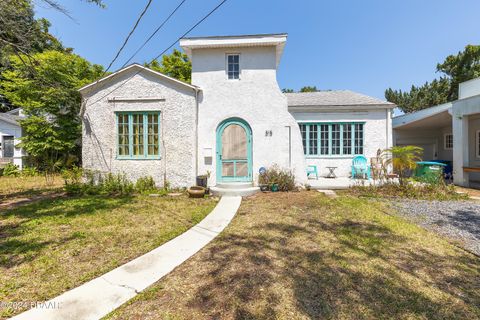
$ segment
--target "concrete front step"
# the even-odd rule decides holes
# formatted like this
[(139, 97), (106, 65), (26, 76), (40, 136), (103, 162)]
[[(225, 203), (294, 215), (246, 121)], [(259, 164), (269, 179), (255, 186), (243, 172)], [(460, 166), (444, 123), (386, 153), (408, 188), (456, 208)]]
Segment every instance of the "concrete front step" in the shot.
[(225, 189), (243, 189), (253, 187), (253, 183), (251, 182), (224, 182), (220, 183), (217, 183), (215, 187)]
[(260, 191), (260, 188), (251, 186), (246, 188), (238, 188), (234, 189), (230, 188), (221, 188), (217, 186), (215, 186), (210, 188), (210, 191), (213, 195), (218, 196), (240, 196), (244, 197), (252, 195)]

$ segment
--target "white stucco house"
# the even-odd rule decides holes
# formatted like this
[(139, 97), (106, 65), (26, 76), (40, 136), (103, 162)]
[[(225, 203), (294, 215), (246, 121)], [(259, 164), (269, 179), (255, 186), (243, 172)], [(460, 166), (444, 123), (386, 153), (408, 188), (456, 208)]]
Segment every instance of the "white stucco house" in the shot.
[(22, 135), (22, 130), (20, 124), (17, 122), (23, 118), (23, 114), (21, 108), (17, 108), (10, 111), (4, 113), (0, 113), (0, 167), (2, 167), (7, 163), (11, 162), (18, 166), (21, 169), (23, 165), (23, 154), (21, 149), (15, 146), (21, 141), (19, 139)]
[(240, 187), (248, 190), (257, 183), (259, 169), (275, 164), (293, 170), (299, 184), (307, 182), (306, 165), (316, 165), (321, 176), (327, 173), (326, 166), (336, 166), (338, 176), (349, 176), (352, 158), (356, 155), (374, 157), (377, 150), (392, 146), (391, 110), (394, 104), (349, 91), (334, 91), (282, 94), (277, 82), (277, 71), (287, 39), (287, 34), (254, 35), (184, 38), (179, 43), (192, 62), (192, 84), (182, 82), (137, 64), (131, 65), (80, 89), (83, 99), (82, 113), (83, 125), (82, 147), (83, 167), (104, 172), (124, 172), (133, 180), (146, 175), (152, 176), (160, 186), (167, 180), (173, 187), (185, 187), (195, 184), (195, 177), (210, 172), (209, 185), (222, 188)]
[(452, 163), (453, 169), (453, 180), (456, 185), (480, 187), (480, 78), (467, 81), (459, 84), (459, 97), (456, 101), (428, 108), (393, 118), (394, 145), (417, 145), (424, 149), (423, 160), (432, 160), (443, 161)]

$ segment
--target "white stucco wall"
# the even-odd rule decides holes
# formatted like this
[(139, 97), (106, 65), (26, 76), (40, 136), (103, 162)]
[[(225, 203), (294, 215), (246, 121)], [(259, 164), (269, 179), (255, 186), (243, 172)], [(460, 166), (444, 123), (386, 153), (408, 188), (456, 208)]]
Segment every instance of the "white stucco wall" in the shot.
[(480, 78), (476, 78), (459, 84), (459, 99), (464, 99), (466, 98), (475, 96), (480, 95)]
[[(370, 158), (375, 157), (378, 149), (384, 149), (392, 147), (391, 114), (390, 109), (368, 110), (347, 110), (343, 112), (337, 112), (293, 113), (293, 115), (299, 123), (304, 122), (364, 122), (364, 155), (370, 162)], [(307, 165), (316, 165), (321, 176), (325, 176), (329, 173), (327, 166), (337, 167), (335, 174), (341, 177), (348, 177), (351, 173), (351, 167), (353, 156), (307, 156), (306, 161)]]
[[(199, 174), (211, 171), (210, 185), (216, 184), (216, 131), (218, 126), (223, 120), (234, 117), (240, 118), (247, 122), (252, 129), (253, 181), (258, 182), (258, 169), (276, 164), (294, 170), (298, 183), (306, 182), (305, 161), (303, 156), (300, 132), (296, 121), (288, 111), (286, 98), (279, 89), (276, 77), (276, 54), (274, 45), (269, 47), (246, 47), (227, 49), (223, 48), (207, 49), (194, 49), (192, 55), (192, 84), (202, 87), (202, 95), (199, 101)], [(228, 80), (226, 73), (226, 53), (240, 53), (240, 80)], [(211, 150), (212, 162), (207, 162), (205, 156), (206, 150)], [(265, 130), (272, 130), (272, 136), (265, 136)], [(292, 135), (289, 143), (289, 131)]]
[(424, 129), (419, 128), (401, 129), (394, 129), (394, 145), (413, 145), (422, 147), (424, 150), (423, 160), (435, 160), (433, 159), (453, 161), (453, 150), (445, 149), (444, 140), (444, 135), (447, 133), (452, 133), (452, 126), (445, 126), (447, 127)]
[[(0, 120), (0, 141), (2, 144), (0, 152), (0, 157), (3, 157), (3, 136), (14, 136), (14, 142), (15, 146), (20, 142), (19, 138), (22, 136), (22, 132), (21, 127), (4, 121)], [(14, 154), (13, 163), (21, 169), (23, 165), (23, 156), (22, 149), (15, 147), (14, 150)]]
[[(138, 75), (131, 76), (139, 69), (131, 69), (96, 87), (94, 91), (82, 92), (87, 101), (83, 119), (82, 142), (82, 163), (84, 168), (101, 172), (124, 173), (133, 181), (144, 176), (152, 176), (158, 185), (164, 185), (164, 176), (172, 187), (186, 187), (194, 184), (196, 175), (195, 168), (195, 159), (196, 139), (195, 135), (196, 103), (194, 90), (166, 79), (162, 79), (146, 71), (141, 71)], [(117, 148), (115, 111), (161, 111), (161, 117), (160, 131), (161, 135), (161, 160), (124, 160), (117, 159)], [(145, 99), (164, 99), (164, 101), (137, 101), (107, 102), (111, 98)], [(104, 97), (108, 93), (121, 84), (128, 78), (132, 78), (117, 90)]]

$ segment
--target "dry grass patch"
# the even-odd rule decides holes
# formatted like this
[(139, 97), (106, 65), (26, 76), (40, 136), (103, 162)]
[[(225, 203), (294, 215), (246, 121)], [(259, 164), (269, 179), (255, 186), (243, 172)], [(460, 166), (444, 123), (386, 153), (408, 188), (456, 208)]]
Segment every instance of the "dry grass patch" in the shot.
[[(151, 250), (185, 231), (205, 217), (217, 203), (215, 199), (190, 199), (185, 196), (175, 197), (125, 197), (121, 198), (97, 196), (87, 196), (79, 198), (64, 198), (38, 201), (9, 211), (0, 211), (0, 301), (6, 302), (23, 301), (44, 301), (129, 261), (138, 256)], [(13, 315), (14, 310), (0, 309), (0, 318)]]
[(263, 194), (244, 200), (236, 217), (223, 233), (200, 252), (149, 289), (108, 317), (114, 319), (472, 319), (480, 317), (480, 259), (456, 248), (437, 236), (399, 218), (385, 214), (386, 207), (382, 203), (345, 196), (331, 200), (316, 192)]
[(16, 197), (27, 196), (31, 194), (36, 194), (51, 190), (57, 190), (63, 187), (63, 180), (60, 176), (56, 176), (52, 177), (51, 181), (47, 182), (44, 176), (23, 177), (5, 176), (0, 176), (0, 199)]

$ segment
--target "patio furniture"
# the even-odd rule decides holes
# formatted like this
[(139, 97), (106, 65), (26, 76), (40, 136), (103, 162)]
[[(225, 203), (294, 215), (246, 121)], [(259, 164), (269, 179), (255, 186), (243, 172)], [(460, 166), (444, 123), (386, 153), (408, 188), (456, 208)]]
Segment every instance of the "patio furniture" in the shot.
[(335, 178), (337, 177), (335, 173), (334, 172), (337, 167), (327, 167), (328, 170), (329, 168), (329, 172), (326, 177), (327, 178)]
[(351, 176), (352, 174), (352, 179), (355, 179), (357, 175), (361, 175), (363, 178), (367, 177), (365, 178), (371, 179), (371, 174), (370, 167), (368, 164), (367, 158), (364, 156), (359, 155), (361, 156), (357, 156), (352, 159), (352, 169)]
[(317, 166), (313, 165), (308, 165), (307, 168), (307, 180), (311, 174), (315, 175), (317, 181), (318, 179), (318, 175)]

